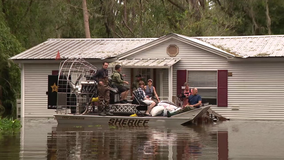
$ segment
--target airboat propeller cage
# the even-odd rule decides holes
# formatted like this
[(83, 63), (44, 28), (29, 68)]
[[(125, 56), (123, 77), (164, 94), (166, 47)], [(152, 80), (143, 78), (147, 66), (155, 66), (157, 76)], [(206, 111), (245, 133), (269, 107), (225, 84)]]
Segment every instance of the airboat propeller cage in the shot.
[(70, 109), (76, 107), (76, 114), (81, 114), (79, 113), (91, 104), (92, 98), (97, 96), (97, 82), (93, 79), (93, 75), (97, 72), (97, 68), (93, 65), (85, 60), (80, 58), (71, 58), (65, 60), (60, 63), (58, 78), (58, 82), (59, 88), (58, 87), (57, 108), (59, 109), (66, 108)]

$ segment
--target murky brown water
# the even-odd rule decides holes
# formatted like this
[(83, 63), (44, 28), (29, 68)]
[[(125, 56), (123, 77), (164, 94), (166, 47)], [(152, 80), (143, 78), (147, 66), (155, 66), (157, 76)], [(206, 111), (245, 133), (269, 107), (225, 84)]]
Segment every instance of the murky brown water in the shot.
[(278, 121), (230, 121), (216, 124), (193, 126), (183, 127), (185, 126), (177, 126), (174, 128), (165, 128), (162, 126), (155, 128), (121, 128), (97, 125), (93, 126), (57, 126), (56, 121), (49, 119), (25, 119), (23, 122), (23, 127), (20, 134), (0, 136), (0, 160), (13, 159), (21, 159), (34, 160), (44, 159), (51, 160), (60, 159), (76, 160), (101, 159), (105, 160), (110, 159), (178, 159), (234, 159), (284, 159), (284, 154), (283, 150), (284, 142), (284, 122)]

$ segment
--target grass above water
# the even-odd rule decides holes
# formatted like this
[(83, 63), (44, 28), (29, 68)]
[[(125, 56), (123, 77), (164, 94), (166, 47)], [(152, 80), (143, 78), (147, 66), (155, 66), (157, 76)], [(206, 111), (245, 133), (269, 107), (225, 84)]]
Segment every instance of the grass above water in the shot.
[(21, 123), (20, 121), (16, 119), (17, 120), (14, 120), (10, 118), (1, 118), (0, 121), (0, 133), (14, 133), (19, 132), (21, 127)]

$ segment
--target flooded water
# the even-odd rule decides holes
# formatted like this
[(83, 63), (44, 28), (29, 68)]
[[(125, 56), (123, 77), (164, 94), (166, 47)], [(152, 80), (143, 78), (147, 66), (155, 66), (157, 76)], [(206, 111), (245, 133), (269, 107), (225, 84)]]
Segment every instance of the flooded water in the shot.
[(186, 159), (206, 159), (210, 160), (215, 159), (230, 159), (234, 160), (239, 159), (284, 159), (284, 154), (283, 150), (284, 142), (284, 122), (280, 121), (229, 121), (217, 124), (198, 125), (186, 126), (177, 126), (173, 128), (165, 128), (161, 126), (154, 128), (121, 128), (97, 125), (93, 126), (57, 126), (57, 122), (52, 119), (24, 119), (21, 133), (12, 135), (0, 135), (0, 159), (7, 160), (21, 159), (30, 160), (34, 159), (37, 160), (43, 159), (48, 160), (87, 160), (100, 159), (104, 160), (111, 159), (135, 159), (171, 159), (175, 160)]

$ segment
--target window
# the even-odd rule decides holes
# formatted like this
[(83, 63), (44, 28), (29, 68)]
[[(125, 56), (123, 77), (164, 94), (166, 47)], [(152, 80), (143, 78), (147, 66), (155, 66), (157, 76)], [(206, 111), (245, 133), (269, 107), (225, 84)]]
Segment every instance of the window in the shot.
[(188, 78), (187, 80), (191, 88), (198, 88), (198, 93), (202, 98), (202, 102), (211, 104), (216, 105), (217, 97), (217, 71), (188, 71)]

